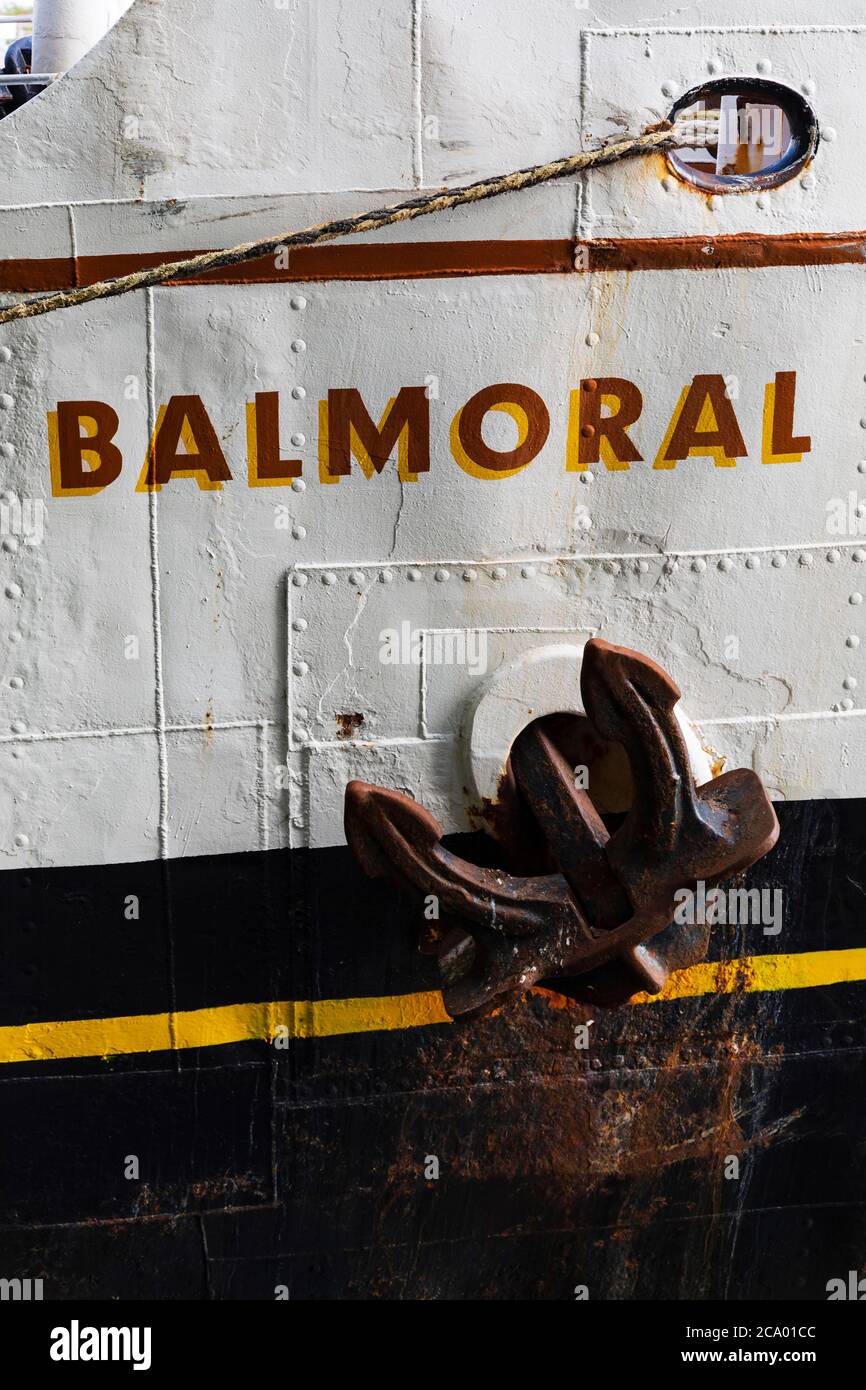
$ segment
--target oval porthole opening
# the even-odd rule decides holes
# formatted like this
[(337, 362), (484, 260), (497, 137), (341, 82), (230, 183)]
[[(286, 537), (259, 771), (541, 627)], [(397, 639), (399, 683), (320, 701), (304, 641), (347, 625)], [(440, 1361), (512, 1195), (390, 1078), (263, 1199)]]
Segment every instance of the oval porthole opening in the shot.
[(694, 133), (687, 142), (667, 153), (668, 166), (681, 180), (708, 193), (747, 192), (775, 187), (795, 177), (815, 155), (819, 139), (818, 122), (805, 97), (781, 84), (757, 77), (712, 79), (688, 91), (677, 100), (670, 114), (671, 121), (694, 121)]

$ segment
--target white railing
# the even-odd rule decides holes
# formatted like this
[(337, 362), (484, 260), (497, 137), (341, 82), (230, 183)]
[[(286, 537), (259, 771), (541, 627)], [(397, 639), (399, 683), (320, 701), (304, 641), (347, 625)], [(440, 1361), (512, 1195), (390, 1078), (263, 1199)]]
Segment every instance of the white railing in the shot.
[(2, 66), (3, 56), (8, 45), (22, 38), (32, 38), (32, 16), (16, 16), (0, 15), (0, 66)]

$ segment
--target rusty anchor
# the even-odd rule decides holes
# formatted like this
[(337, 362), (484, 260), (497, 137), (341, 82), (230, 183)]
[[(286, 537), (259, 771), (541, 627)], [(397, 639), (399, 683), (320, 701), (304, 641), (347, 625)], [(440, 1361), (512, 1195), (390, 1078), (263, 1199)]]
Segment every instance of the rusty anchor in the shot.
[(645, 655), (593, 638), (584, 647), (580, 687), (588, 722), (598, 738), (624, 746), (631, 772), (634, 799), (622, 823), (610, 834), (586, 789), (578, 785), (559, 738), (563, 717), (551, 716), (528, 726), (513, 745), (506, 779), (513, 813), (505, 842), (515, 852), (531, 824), (548, 871), (516, 874), (467, 862), (443, 846), (441, 827), (425, 809), (406, 795), (359, 781), (349, 782), (344, 801), (347, 840), (367, 875), (388, 878), (407, 891), (438, 899), (441, 922), (448, 924), (438, 946), (445, 1007), (453, 1017), (483, 1014), (540, 981), (574, 997), (614, 1006), (638, 991), (659, 993), (671, 972), (704, 957), (710, 929), (673, 923), (677, 890), (718, 883), (753, 864), (773, 847), (780, 831), (775, 812), (756, 773), (738, 768), (696, 787), (684, 738), (674, 711), (681, 692), (665, 671)]

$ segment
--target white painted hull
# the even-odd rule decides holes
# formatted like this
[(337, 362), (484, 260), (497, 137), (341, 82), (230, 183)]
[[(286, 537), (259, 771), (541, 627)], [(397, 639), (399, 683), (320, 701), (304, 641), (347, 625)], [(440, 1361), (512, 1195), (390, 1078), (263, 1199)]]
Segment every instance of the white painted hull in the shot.
[[(862, 796), (859, 622), (866, 577), (859, 534), (829, 535), (827, 502), (857, 493), (864, 407), (857, 265), (755, 270), (509, 274), (163, 288), (2, 329), (0, 452), (9, 493), (46, 502), (44, 542), (7, 546), (0, 836), (9, 866), (94, 863), (341, 841), (342, 788), (350, 775), (416, 789), (452, 829), (468, 825), (467, 754), (460, 732), (479, 683), (468, 671), (381, 667), (379, 633), (393, 622), (488, 632), (500, 661), (557, 636), (577, 643), (592, 632), (650, 653), (675, 675), (706, 744), (734, 764), (754, 765), (777, 799)], [(863, 40), (858, 24), (808, 25), (792, 3), (791, 22), (769, 32), (741, 23), (644, 28), (642, 4), (623, 13), (482, 11), (453, 31), (444, 5), (387, 4), (372, 18), (339, 5), (250, 5), (241, 46), (233, 4), (135, 3), (109, 37), (52, 90), (0, 127), (0, 244), (8, 264), (165, 253), (220, 246), (393, 200), (409, 189), (505, 169), (573, 149), (579, 115), (587, 140), (611, 134), (624, 104), (632, 130), (666, 113), (671, 96), (708, 71), (766, 71), (813, 96), (826, 138), (813, 170), (770, 194), (707, 199), (668, 177), (661, 155), (376, 236), (387, 245), (651, 237), (844, 232), (866, 223), (855, 90), (832, 80), (845, 53)], [(321, 483), (319, 401), (352, 385), (376, 420), (402, 386), (427, 386), (430, 396), (430, 471), (403, 482), (393, 462), (378, 475)], [(548, 407), (551, 431), (538, 457), (514, 477), (482, 480), (458, 466), (450, 443), (453, 418), (474, 392), (499, 381), (529, 385)], [(53, 496), (46, 421), (60, 401), (96, 400), (116, 410), (123, 473), (97, 497)], [(644, 395), (634, 439), (644, 459), (625, 470), (568, 471), (570, 395), (592, 376), (628, 378)], [(136, 490), (160, 406), (181, 394), (202, 398), (233, 477), (215, 492), (180, 477), (150, 496)], [(680, 391), (700, 371), (729, 378), (748, 455), (727, 468), (693, 457), (666, 471), (652, 466)], [(259, 392), (279, 392), (283, 452), (302, 461), (302, 488), (248, 486), (246, 407)], [(797, 372), (796, 422), (813, 444), (802, 462), (766, 467), (761, 458), (765, 389), (778, 371)], [(343, 738), (343, 715), (364, 716)]]

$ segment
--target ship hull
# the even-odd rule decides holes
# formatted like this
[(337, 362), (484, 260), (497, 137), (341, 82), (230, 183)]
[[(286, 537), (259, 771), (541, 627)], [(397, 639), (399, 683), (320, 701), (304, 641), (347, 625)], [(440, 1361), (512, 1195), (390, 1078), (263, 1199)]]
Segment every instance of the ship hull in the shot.
[[(573, 1299), (584, 1287), (591, 1299), (822, 1299), (830, 1279), (858, 1266), (865, 1232), (859, 1154), (865, 1139), (862, 1094), (866, 968), (861, 962), (866, 851), (865, 803), (821, 801), (780, 806), (781, 842), (745, 885), (784, 892), (787, 905), (782, 939), (767, 938), (759, 925), (716, 925), (710, 948), (717, 992), (696, 994), (703, 977), (680, 981), (680, 997), (597, 1011), (538, 990), (480, 1023), (436, 1022), (436, 963), (417, 952), (415, 915), (406, 899), (363, 877), (346, 848), (205, 857), (172, 862), (6, 873), (8, 921), (2, 1025), (4, 1118), (2, 1268), (11, 1276), (43, 1280), (45, 1299)], [(824, 987), (809, 978), (809, 962), (820, 962), (852, 977)], [(150, 1050), (157, 1021), (174, 1022), (174, 1050)], [(117, 906), (134, 893), (140, 900), (139, 921), (125, 921)], [(89, 1050), (98, 1020), (109, 1056), (75, 1055)], [(457, 836), (456, 847), (479, 857), (482, 837)], [(591, 1045), (575, 1047), (577, 1026), (592, 1018)], [(753, 961), (775, 956), (775, 989), (766, 988), (767, 972)], [(190, 1023), (206, 1012), (209, 1046)], [(62, 1054), (23, 1062), (27, 1048)], [(58, 1021), (50, 1040), (37, 1020)]]

